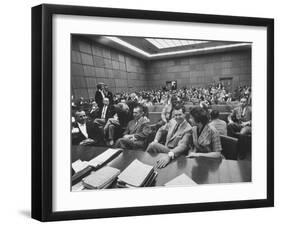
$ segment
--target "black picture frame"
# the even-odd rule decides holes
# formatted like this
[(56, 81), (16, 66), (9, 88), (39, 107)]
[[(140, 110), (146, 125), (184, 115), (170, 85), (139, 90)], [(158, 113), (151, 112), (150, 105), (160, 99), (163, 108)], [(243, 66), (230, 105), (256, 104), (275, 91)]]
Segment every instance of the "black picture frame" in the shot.
[[(50, 221), (95, 218), (115, 217), (143, 215), (203, 211), (237, 209), (247, 208), (268, 207), (274, 206), (274, 19), (261, 18), (197, 14), (169, 12), (135, 10), (129, 9), (107, 8), (43, 4), (32, 8), (32, 218), (42, 221)], [(92, 16), (116, 18), (141, 19), (152, 20), (173, 21), (207, 23), (229, 25), (244, 25), (251, 26), (266, 27), (267, 31), (267, 173), (267, 198), (254, 200), (202, 203), (190, 204), (151, 206), (124, 208), (85, 210), (79, 210), (56, 212), (52, 211), (52, 202), (53, 198), (52, 193), (52, 126), (53, 96), (52, 92), (53, 88), (52, 69), (52, 19), (54, 14), (71, 15)]]

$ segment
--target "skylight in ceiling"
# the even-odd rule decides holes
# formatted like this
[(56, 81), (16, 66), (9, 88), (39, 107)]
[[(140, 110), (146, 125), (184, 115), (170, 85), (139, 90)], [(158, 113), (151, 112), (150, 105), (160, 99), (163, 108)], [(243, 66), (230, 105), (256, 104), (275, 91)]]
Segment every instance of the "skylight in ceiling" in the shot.
[(186, 40), (168, 39), (160, 39), (148, 38), (144, 38), (159, 49), (169, 48), (174, 47), (185, 46), (197, 44), (204, 43), (208, 42), (209, 41), (204, 41)]

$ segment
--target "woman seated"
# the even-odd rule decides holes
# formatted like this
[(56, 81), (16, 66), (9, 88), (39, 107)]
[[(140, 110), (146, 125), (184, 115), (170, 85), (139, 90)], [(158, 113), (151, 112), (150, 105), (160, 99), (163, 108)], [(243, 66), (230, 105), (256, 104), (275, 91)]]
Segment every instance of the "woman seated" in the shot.
[(205, 110), (200, 107), (194, 107), (190, 112), (190, 121), (193, 126), (192, 131), (192, 136), (189, 142), (190, 149), (189, 150), (189, 155), (186, 157), (203, 157), (218, 158), (222, 157), (221, 152), (222, 149), (221, 144), (220, 137), (218, 131), (213, 127), (208, 124), (209, 120), (208, 118), (208, 114)]

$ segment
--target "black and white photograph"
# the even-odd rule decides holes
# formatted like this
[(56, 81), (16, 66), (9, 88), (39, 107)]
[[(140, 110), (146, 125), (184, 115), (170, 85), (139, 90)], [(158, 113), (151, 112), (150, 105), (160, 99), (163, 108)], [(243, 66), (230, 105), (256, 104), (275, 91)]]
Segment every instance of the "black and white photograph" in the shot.
[(32, 217), (42, 221), (131, 216), (250, 208), (274, 206), (273, 135), (273, 67), (274, 53), (273, 48), (274, 20), (267, 18), (211, 15), (156, 11), (57, 5), (46, 4), (32, 8), (33, 43), (32, 62), (33, 95), (32, 166)]
[(252, 42), (200, 39), (183, 39), (156, 37), (116, 36), (88, 34), (77, 34), (71, 33), (71, 123), (71, 167), (71, 180), (70, 184), (72, 192), (87, 191), (99, 192), (103, 189), (158, 187), (179, 187), (202, 186), (213, 184), (252, 183)]

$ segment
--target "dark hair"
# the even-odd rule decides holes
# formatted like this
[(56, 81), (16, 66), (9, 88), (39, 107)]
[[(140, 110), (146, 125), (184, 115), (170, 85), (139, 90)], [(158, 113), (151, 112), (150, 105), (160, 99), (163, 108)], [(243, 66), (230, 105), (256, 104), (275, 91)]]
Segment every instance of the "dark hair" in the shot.
[(141, 112), (144, 112), (144, 106), (142, 104), (138, 104), (133, 108), (136, 109), (134, 108), (139, 108)]
[(215, 119), (219, 118), (219, 111), (217, 110), (212, 110), (212, 112), (210, 114), (212, 120)]
[(206, 111), (200, 107), (196, 107), (191, 109), (190, 113), (194, 119), (196, 123), (202, 123), (203, 125), (207, 124), (209, 120), (208, 115)]
[(97, 89), (101, 89), (102, 88), (102, 84), (97, 84)]
[(86, 113), (83, 109), (80, 108), (76, 110), (74, 114), (75, 118), (77, 114), (78, 113), (82, 112)]
[(171, 97), (171, 101), (174, 100), (176, 100), (177, 102), (178, 98), (177, 95), (173, 94)]
[(186, 109), (184, 105), (180, 104), (176, 104), (176, 107), (175, 105), (174, 110), (180, 110), (181, 109), (184, 114), (186, 111)]

